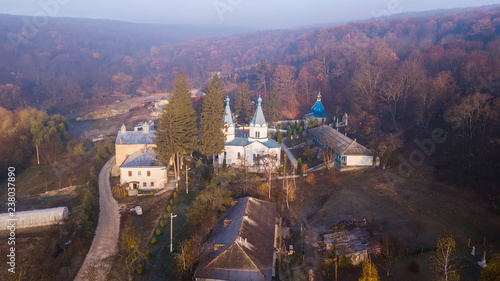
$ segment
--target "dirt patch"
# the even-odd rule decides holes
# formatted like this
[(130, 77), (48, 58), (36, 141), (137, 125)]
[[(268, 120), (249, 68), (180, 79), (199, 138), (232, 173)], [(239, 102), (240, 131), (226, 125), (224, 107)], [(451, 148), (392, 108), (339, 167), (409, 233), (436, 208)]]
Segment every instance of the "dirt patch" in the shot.
[[(473, 190), (456, 187), (436, 182), (430, 176), (417, 172), (403, 182), (392, 187), (388, 185), (384, 173), (391, 171), (371, 170), (355, 171), (337, 173), (342, 184), (334, 186), (328, 183), (327, 172), (316, 172), (316, 191), (312, 193), (307, 191), (307, 183), (298, 180), (298, 188), (300, 201), (297, 216), (298, 220), (305, 223), (307, 231), (307, 239), (313, 241), (314, 237), (331, 225), (343, 221), (353, 219), (367, 219), (368, 223), (372, 225), (373, 234), (378, 236), (385, 234), (397, 237), (406, 250), (410, 253), (420, 253), (421, 249), (428, 250), (433, 249), (439, 237), (451, 233), (455, 238), (458, 247), (466, 247), (469, 238), (476, 243), (480, 242), (486, 236), (489, 242), (494, 244), (500, 235), (500, 224), (498, 224), (498, 216), (491, 213), (488, 208), (487, 198)], [(422, 221), (422, 229), (417, 238), (412, 228), (413, 221)], [(413, 280), (426, 280), (426, 274), (420, 274)], [(397, 276), (396, 280), (406, 280), (407, 275)]]

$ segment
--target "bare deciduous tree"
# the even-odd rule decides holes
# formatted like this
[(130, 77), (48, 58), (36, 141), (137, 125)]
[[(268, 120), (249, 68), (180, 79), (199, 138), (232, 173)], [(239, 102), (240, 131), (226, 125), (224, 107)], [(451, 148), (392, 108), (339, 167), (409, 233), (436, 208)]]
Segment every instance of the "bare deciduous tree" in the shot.
[(146, 260), (147, 258), (146, 254), (142, 249), (142, 245), (141, 237), (135, 230), (130, 219), (128, 219), (125, 224), (125, 227), (121, 235), (119, 243), (119, 251), (118, 255), (121, 257), (128, 275), (128, 279), (132, 281), (132, 274), (135, 268), (141, 260)]
[(399, 256), (398, 245), (397, 239), (384, 235), (381, 239), (381, 257), (382, 259), (381, 268), (385, 270), (388, 278), (390, 275), (390, 270), (392, 266), (392, 265)]
[(435, 253), (431, 259), (431, 269), (435, 274), (436, 280), (453, 281), (460, 279), (455, 261), (457, 258), (455, 254), (456, 247), (454, 238), (450, 234), (439, 239), (437, 243), (437, 248)]

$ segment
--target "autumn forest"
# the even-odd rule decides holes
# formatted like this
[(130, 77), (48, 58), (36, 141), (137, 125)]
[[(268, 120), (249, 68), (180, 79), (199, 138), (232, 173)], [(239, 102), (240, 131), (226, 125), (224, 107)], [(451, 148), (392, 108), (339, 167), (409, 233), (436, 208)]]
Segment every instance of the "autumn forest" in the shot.
[[(187, 73), (191, 86), (200, 88), (213, 73), (219, 72), (229, 95), (238, 96), (245, 81), (249, 82), (252, 96), (263, 96), (266, 114), (271, 121), (282, 119), (298, 119), (308, 112), (318, 92), (322, 94), (327, 113), (335, 116), (348, 112), (352, 122), (347, 132), (369, 143), (381, 155), (390, 158), (391, 151), (405, 143), (411, 146), (414, 136), (427, 136), (437, 127), (450, 133), (449, 140), (430, 159), (438, 176), (459, 184), (476, 185), (497, 178), (499, 145), (498, 140), (498, 85), (500, 77), (500, 10), (496, 8), (441, 15), (422, 15), (407, 19), (385, 18), (330, 27), (293, 30), (271, 30), (208, 39), (180, 38), (161, 30), (141, 26), (133, 28), (126, 24), (64, 19), (54, 19), (45, 28), (36, 29), (33, 39), (26, 40), (20, 17), (4, 15), (0, 17), (0, 40), (5, 42), (0, 50), (0, 104), (9, 111), (31, 106), (52, 113), (69, 115), (88, 110), (103, 97), (114, 94), (146, 94), (171, 91), (173, 80), (180, 69)], [(413, 134), (402, 134), (409, 129)]]

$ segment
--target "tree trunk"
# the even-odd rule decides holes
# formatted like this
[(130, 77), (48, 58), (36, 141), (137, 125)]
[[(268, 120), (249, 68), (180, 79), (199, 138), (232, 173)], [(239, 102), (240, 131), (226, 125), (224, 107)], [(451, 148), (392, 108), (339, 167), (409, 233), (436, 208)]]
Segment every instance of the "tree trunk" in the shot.
[(174, 181), (176, 184), (177, 186), (177, 168), (176, 161), (175, 157), (176, 159), (175, 153), (172, 157), (174, 170)]
[(176, 174), (177, 178), (176, 178), (178, 182), (180, 179), (180, 154), (181, 153), (177, 152), (177, 176)]
[(39, 151), (38, 144), (36, 144), (36, 148), (37, 158), (37, 164), (39, 165), (40, 164), (39, 155)]

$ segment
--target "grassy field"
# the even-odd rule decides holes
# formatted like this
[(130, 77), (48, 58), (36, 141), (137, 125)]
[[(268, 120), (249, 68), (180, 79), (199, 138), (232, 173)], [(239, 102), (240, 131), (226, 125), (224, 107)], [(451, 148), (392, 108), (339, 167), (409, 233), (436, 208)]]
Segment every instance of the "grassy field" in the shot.
[[(336, 185), (330, 185), (326, 170), (315, 173), (317, 182), (314, 186), (298, 182), (299, 206), (296, 214), (298, 223), (303, 222), (306, 226), (306, 236), (312, 246), (320, 233), (338, 222), (366, 218), (376, 236), (386, 234), (399, 239), (406, 256), (394, 265), (394, 274), (389, 280), (430, 280), (428, 264), (429, 257), (439, 237), (449, 234), (453, 235), (460, 250), (459, 257), (472, 266), (462, 266), (463, 280), (477, 280), (479, 269), (476, 264), (480, 259), (479, 255), (470, 259), (470, 251), (467, 247), (469, 238), (472, 245), (481, 246), (486, 236), (488, 255), (499, 249), (500, 228), (499, 217), (489, 211), (487, 196), (466, 188), (459, 188), (434, 181), (430, 171), (421, 169), (402, 182), (391, 187), (388, 183), (384, 174), (392, 170), (368, 170), (337, 173), (339, 181)], [(310, 264), (321, 276), (321, 271), (318, 266), (321, 259), (316, 253), (310, 253)], [(420, 264), (420, 273), (408, 275), (408, 263), (413, 259)], [(361, 273), (360, 269), (343, 270), (345, 280), (357, 280), (355, 272)], [(417, 221), (422, 223), (422, 231), (417, 240), (411, 226)], [(423, 247), (424, 255), (419, 256)], [(306, 262), (308, 254), (306, 250)]]

